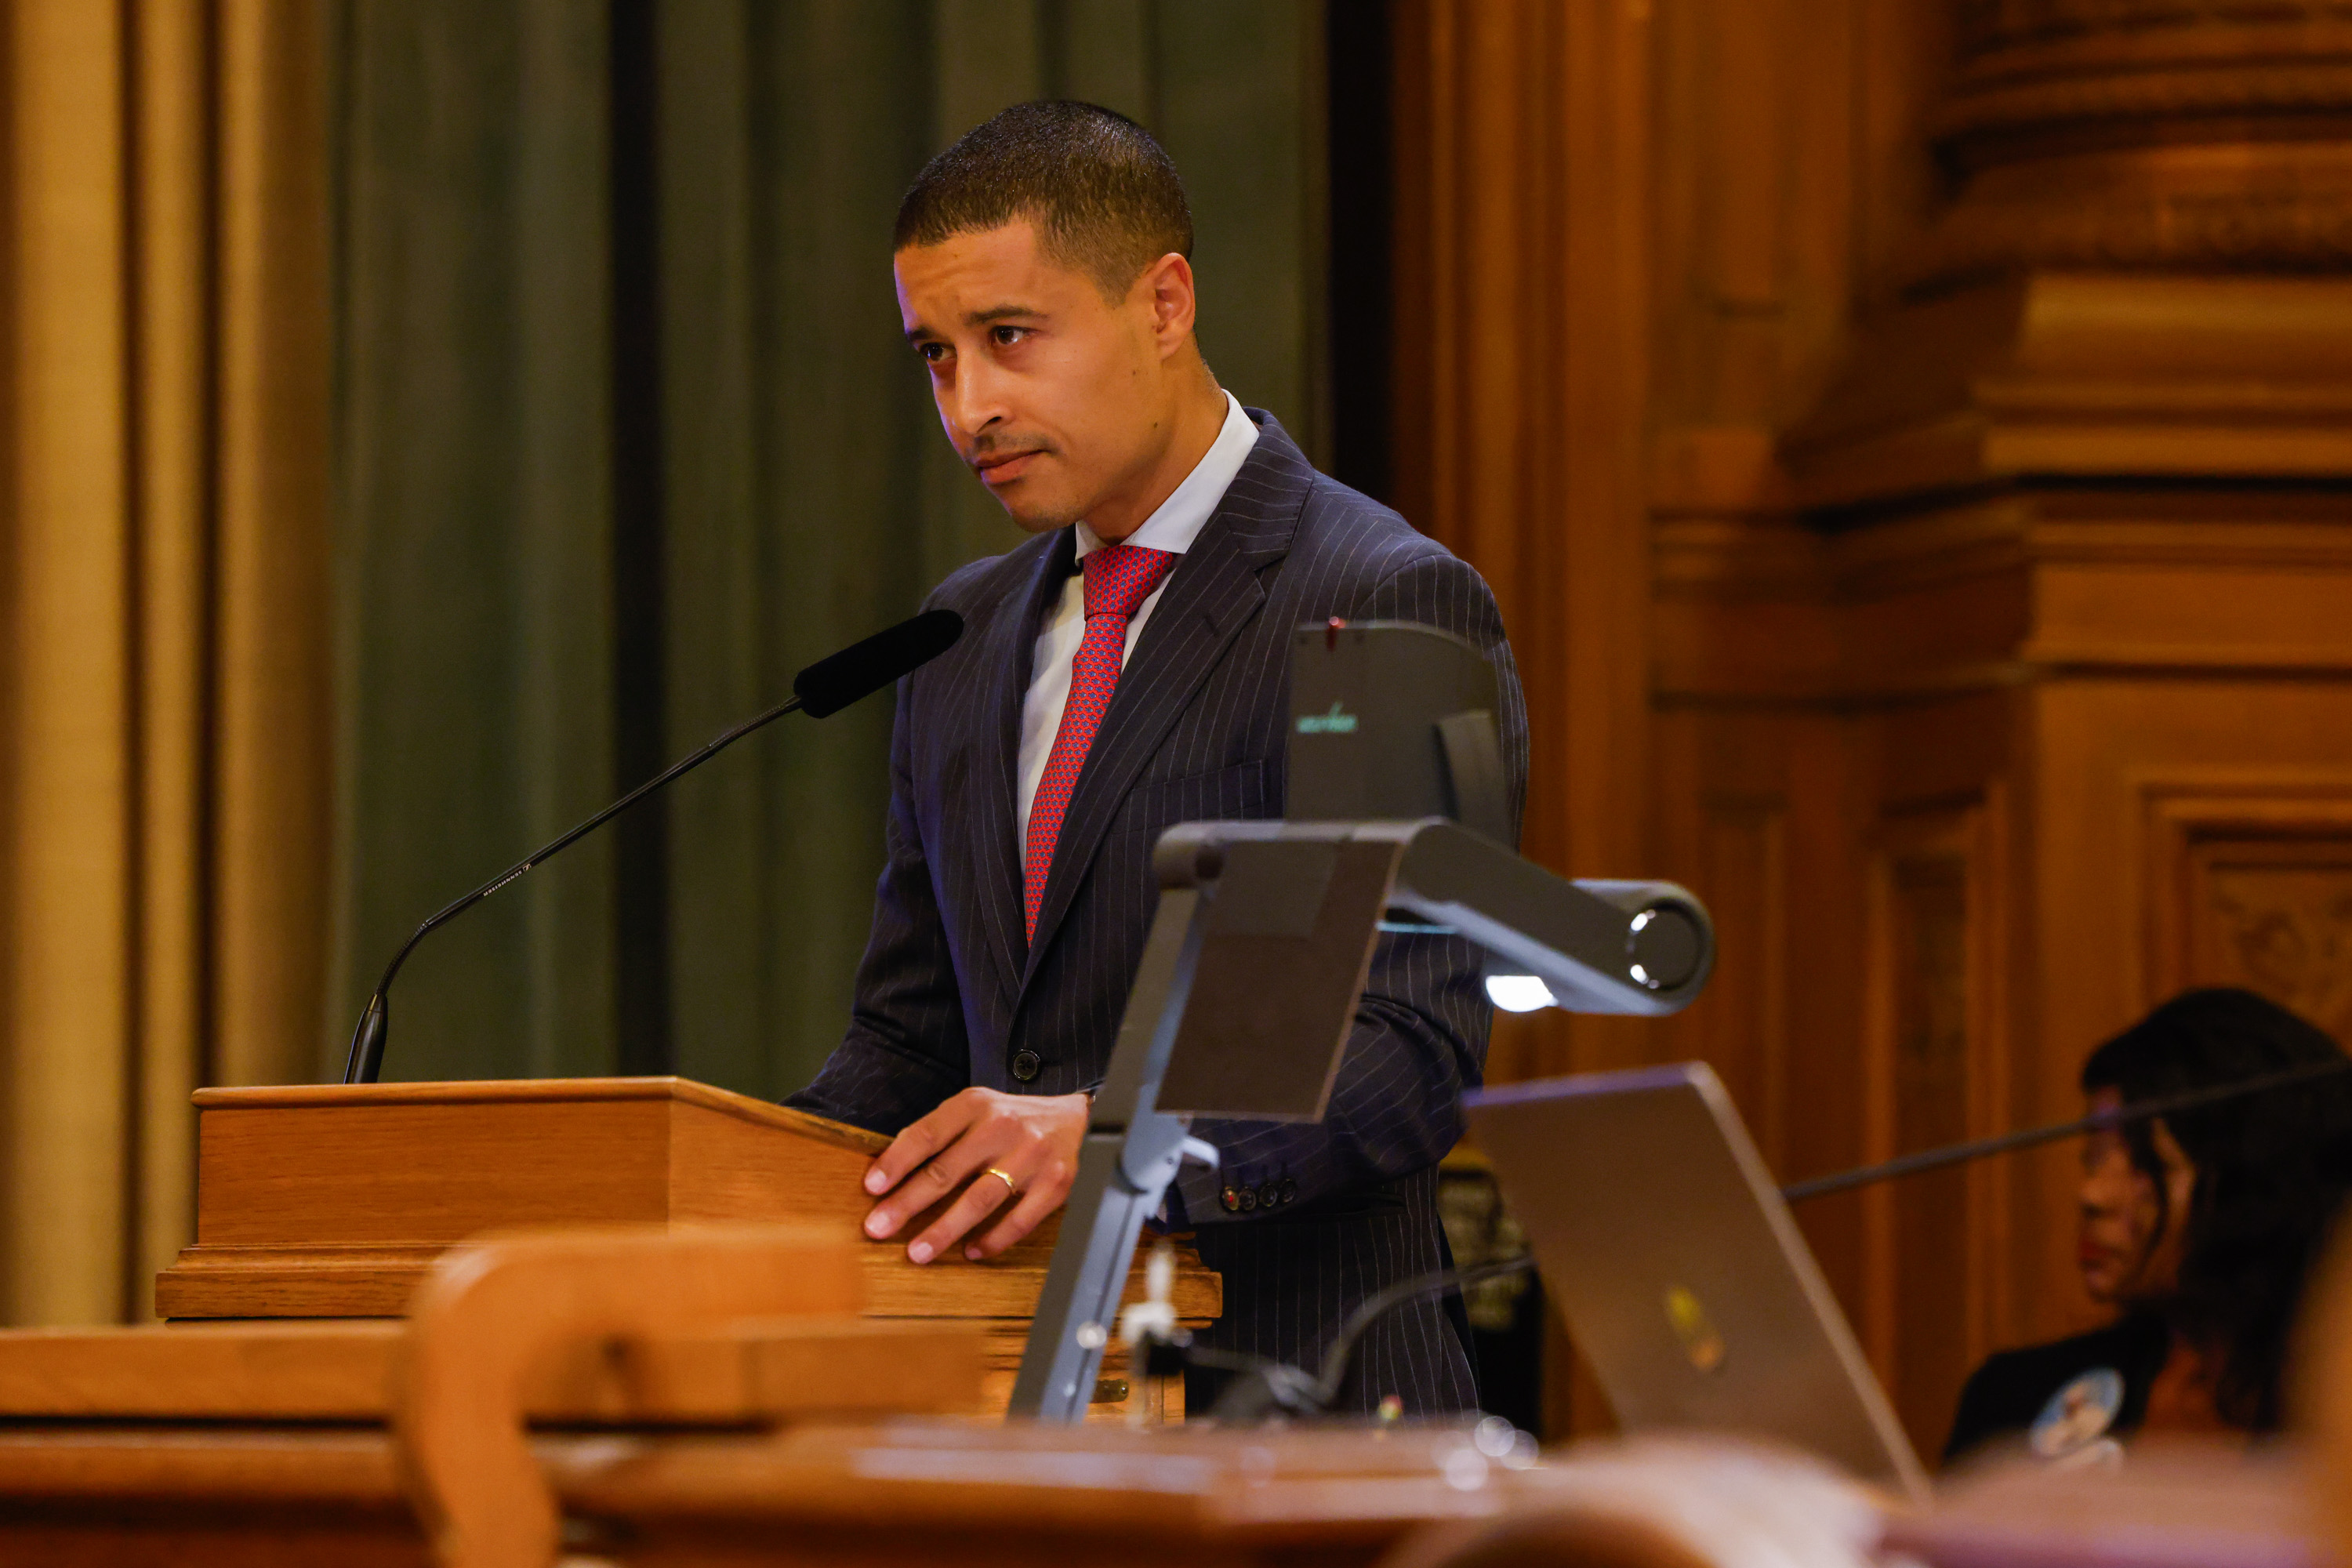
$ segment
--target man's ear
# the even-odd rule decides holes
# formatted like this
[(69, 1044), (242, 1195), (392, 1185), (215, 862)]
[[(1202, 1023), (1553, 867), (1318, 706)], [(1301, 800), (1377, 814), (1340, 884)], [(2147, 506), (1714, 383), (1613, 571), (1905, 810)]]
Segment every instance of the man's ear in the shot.
[(1192, 335), (1195, 315), (1194, 280), (1188, 260), (1180, 253), (1169, 252), (1149, 266), (1134, 285), (1134, 294), (1139, 294), (1149, 312), (1151, 331), (1163, 358), (1174, 353)]

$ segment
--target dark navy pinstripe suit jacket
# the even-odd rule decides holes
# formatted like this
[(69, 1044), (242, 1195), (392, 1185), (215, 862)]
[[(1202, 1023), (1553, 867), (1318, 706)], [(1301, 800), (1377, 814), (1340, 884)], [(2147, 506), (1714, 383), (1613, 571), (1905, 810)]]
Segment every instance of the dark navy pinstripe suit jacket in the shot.
[[(1013, 1092), (1066, 1095), (1101, 1080), (1158, 897), (1150, 857), (1160, 832), (1178, 821), (1276, 816), (1282, 813), (1291, 633), (1335, 616), (1430, 624), (1470, 639), (1496, 662), (1515, 821), (1523, 799), (1527, 753), (1525, 705), (1492, 594), (1474, 571), (1386, 509), (1316, 472), (1271, 416), (1251, 409), (1262, 435), (1140, 632), (1067, 807), (1033, 944), (1024, 941), (1014, 821), (1019, 721), (1042, 618), (1076, 564), (1069, 529), (959, 570), (929, 599), (966, 618), (960, 644), (899, 684), (887, 858), (846, 1037), (793, 1106), (893, 1133), (968, 1084)], [(1435, 1164), (1459, 1134), (1459, 1094), (1480, 1080), (1491, 1018), (1473, 950), (1458, 938), (1383, 937), (1325, 1122), (1313, 1126), (1222, 1121), (1194, 1128), (1224, 1152), (1221, 1173), (1187, 1169), (1170, 1218), (1196, 1227), (1202, 1258), (1224, 1275), (1226, 1309), (1210, 1342), (1315, 1368), (1336, 1329), (1363, 1299), (1395, 1280), (1446, 1265), (1435, 1206)], [(1469, 1408), (1476, 1399), (1465, 1351), (1438, 1304), (1392, 1312), (1358, 1352), (1341, 1406), (1368, 1409), (1392, 1392), (1412, 1411)], [(1296, 1201), (1244, 1215), (1225, 1211), (1223, 1186), (1296, 1184)], [(1024, 1048), (1043, 1059), (1034, 1079), (1016, 1082), (1009, 1064)]]

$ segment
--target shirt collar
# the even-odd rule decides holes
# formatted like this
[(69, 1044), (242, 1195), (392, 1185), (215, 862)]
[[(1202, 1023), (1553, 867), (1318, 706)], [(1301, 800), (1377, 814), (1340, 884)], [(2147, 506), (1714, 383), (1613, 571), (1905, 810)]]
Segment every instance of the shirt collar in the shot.
[[(1144, 523), (1123, 542), (1175, 554), (1185, 553), (1202, 530), (1259, 437), (1259, 430), (1230, 391), (1224, 393), (1228, 410), (1218, 436), (1198, 464)], [(1081, 558), (1105, 544), (1083, 520), (1076, 525), (1076, 554)]]

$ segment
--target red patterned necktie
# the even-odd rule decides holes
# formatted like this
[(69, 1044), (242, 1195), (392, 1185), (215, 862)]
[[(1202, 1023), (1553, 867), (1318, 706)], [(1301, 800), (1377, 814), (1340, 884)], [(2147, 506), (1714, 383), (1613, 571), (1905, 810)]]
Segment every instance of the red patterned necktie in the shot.
[(1076, 782), (1112, 697), (1122, 668), (1129, 622), (1178, 559), (1174, 553), (1121, 543), (1097, 549), (1081, 559), (1086, 626), (1073, 661), (1069, 691), (1049, 758), (1033, 800), (1026, 835), (1024, 869), (1025, 929), (1033, 942), (1056, 841)]

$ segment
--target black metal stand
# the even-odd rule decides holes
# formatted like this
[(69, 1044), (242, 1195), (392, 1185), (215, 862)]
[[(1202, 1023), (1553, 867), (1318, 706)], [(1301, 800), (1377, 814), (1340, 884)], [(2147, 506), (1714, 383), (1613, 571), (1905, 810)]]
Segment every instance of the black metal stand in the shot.
[(1104, 1085), (1096, 1096), (1060, 1233), (1011, 1400), (1011, 1413), (1065, 1422), (1084, 1420), (1143, 1224), (1158, 1211), (1183, 1157), (1216, 1163), (1216, 1151), (1187, 1136), (1187, 1120), (1156, 1110), (1157, 1092), (1190, 991), (1200, 949), (1202, 891), (1192, 888), (1165, 888), (1162, 894)]
[(1475, 941), (1506, 972), (1539, 977), (1559, 1005), (1574, 1011), (1664, 1015), (1687, 1005), (1703, 986), (1712, 963), (1712, 927), (1702, 904), (1684, 889), (1664, 882), (1569, 882), (1443, 817), (1409, 822), (1220, 822), (1180, 825), (1161, 837), (1155, 861), (1163, 889), (1103, 1087), (1096, 1098), (1071, 1195), (1012, 1398), (1010, 1415), (1071, 1423), (1084, 1419), (1143, 1223), (1158, 1213), (1184, 1158), (1215, 1165), (1217, 1151), (1188, 1135), (1192, 1116), (1297, 1121), (1322, 1118), (1380, 931), (1402, 914), (1412, 930), (1454, 931)]

